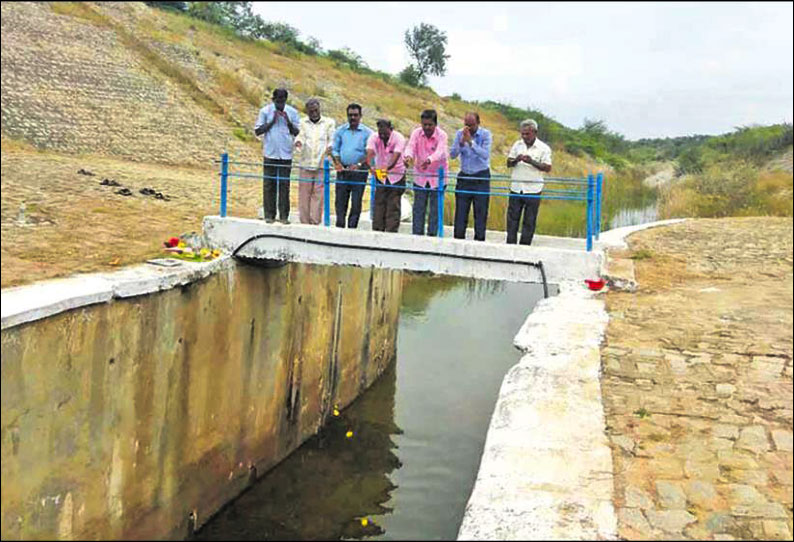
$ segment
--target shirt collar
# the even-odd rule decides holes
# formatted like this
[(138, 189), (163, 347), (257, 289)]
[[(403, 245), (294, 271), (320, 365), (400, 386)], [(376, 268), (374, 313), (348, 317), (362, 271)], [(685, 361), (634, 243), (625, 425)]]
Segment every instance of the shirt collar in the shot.
[(424, 137), (429, 140), (434, 138), (438, 135), (439, 131), (439, 129), (437, 125), (433, 133), (430, 137), (426, 136), (423, 129), (421, 127), (419, 128), (421, 132), (421, 136)]

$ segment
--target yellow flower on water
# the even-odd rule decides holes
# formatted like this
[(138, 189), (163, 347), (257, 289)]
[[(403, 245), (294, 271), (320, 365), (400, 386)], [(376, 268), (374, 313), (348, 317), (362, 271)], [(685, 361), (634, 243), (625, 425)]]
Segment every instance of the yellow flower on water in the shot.
[(212, 252), (213, 259), (214, 258), (216, 258), (220, 256), (221, 255), (221, 251), (218, 249), (214, 249)]
[(367, 518), (362, 518), (360, 521), (362, 526), (367, 526), (368, 524), (369, 523)]
[(340, 415), (339, 409), (338, 411), (335, 407), (333, 410), (333, 414), (336, 418), (337, 417)]
[(353, 434), (354, 433), (350, 430), (349, 429), (346, 433), (346, 437), (348, 438), (352, 438)]

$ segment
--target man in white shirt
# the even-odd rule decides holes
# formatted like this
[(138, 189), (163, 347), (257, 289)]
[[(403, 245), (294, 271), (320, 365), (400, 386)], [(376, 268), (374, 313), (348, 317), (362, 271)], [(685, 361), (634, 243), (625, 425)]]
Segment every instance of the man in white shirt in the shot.
[(516, 244), (518, 225), (523, 210), (523, 219), (520, 244), (525, 245), (531, 245), (534, 234), (541, 195), (543, 187), (543, 174), (551, 171), (551, 148), (536, 137), (538, 126), (536, 120), (528, 119), (520, 123), (521, 139), (515, 142), (508, 153), (507, 167), (512, 169), (510, 192), (507, 215), (507, 244)]
[(325, 156), (330, 156), (335, 130), (335, 120), (320, 115), (320, 102), (315, 98), (310, 98), (305, 105), (305, 109), (308, 119), (301, 117), (299, 133), (295, 141), (295, 149), (299, 162), (300, 169), (299, 190), (299, 214), (300, 222), (304, 224), (320, 224), (324, 197), (323, 177), (324, 173), (323, 164)]

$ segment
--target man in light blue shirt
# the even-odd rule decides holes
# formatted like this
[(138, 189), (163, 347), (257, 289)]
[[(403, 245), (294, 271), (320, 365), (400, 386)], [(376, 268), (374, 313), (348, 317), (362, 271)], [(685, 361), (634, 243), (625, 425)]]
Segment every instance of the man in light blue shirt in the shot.
[[(490, 131), (480, 126), (479, 113), (469, 111), (464, 118), (464, 128), (457, 131), (454, 141), (450, 148), (450, 158), (461, 157), (461, 168), (457, 178), (455, 193), (454, 238), (465, 239), (469, 210), (473, 201), (474, 229), (474, 240), (485, 241), (489, 201), (490, 181), (490, 155), (492, 140)], [(485, 194), (475, 194), (471, 192), (482, 192)]]
[(299, 134), (299, 116), (296, 109), (286, 104), (288, 91), (282, 87), (274, 90), (272, 95), (273, 103), (260, 109), (254, 131), (256, 135), (263, 135), (263, 210), (265, 222), (273, 223), (276, 215), (276, 193), (278, 193), (278, 201), (279, 221), (287, 225), (290, 207), (289, 193), (290, 189), (290, 175), (294, 137)]
[[(363, 194), (369, 169), (366, 158), (366, 144), (373, 130), (361, 123), (362, 109), (358, 103), (350, 103), (347, 108), (348, 123), (340, 127), (335, 133), (332, 150), (332, 156), (337, 174), (337, 182), (335, 188), (336, 227), (344, 228), (347, 221), (347, 228), (357, 228), (361, 211)], [(350, 215), (346, 219), (348, 204), (350, 198)]]

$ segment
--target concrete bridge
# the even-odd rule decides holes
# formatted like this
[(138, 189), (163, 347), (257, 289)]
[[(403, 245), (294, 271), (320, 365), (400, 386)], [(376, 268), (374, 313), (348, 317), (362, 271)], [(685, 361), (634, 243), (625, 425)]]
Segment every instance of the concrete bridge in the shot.
[(260, 220), (209, 216), (204, 219), (203, 227), (206, 241), (211, 245), (247, 258), (254, 258), (271, 262), (299, 262), (316, 264), (365, 266), (427, 272), (474, 278), (538, 283), (593, 278), (598, 277), (603, 257), (602, 250), (585, 251), (585, 239), (579, 239), (536, 235), (531, 246), (505, 244), (504, 232), (489, 231), (485, 242), (454, 239), (449, 226), (443, 238), (371, 231), (368, 223), (360, 224), (360, 229), (347, 229), (296, 224), (283, 225), (278, 223), (268, 224)]

